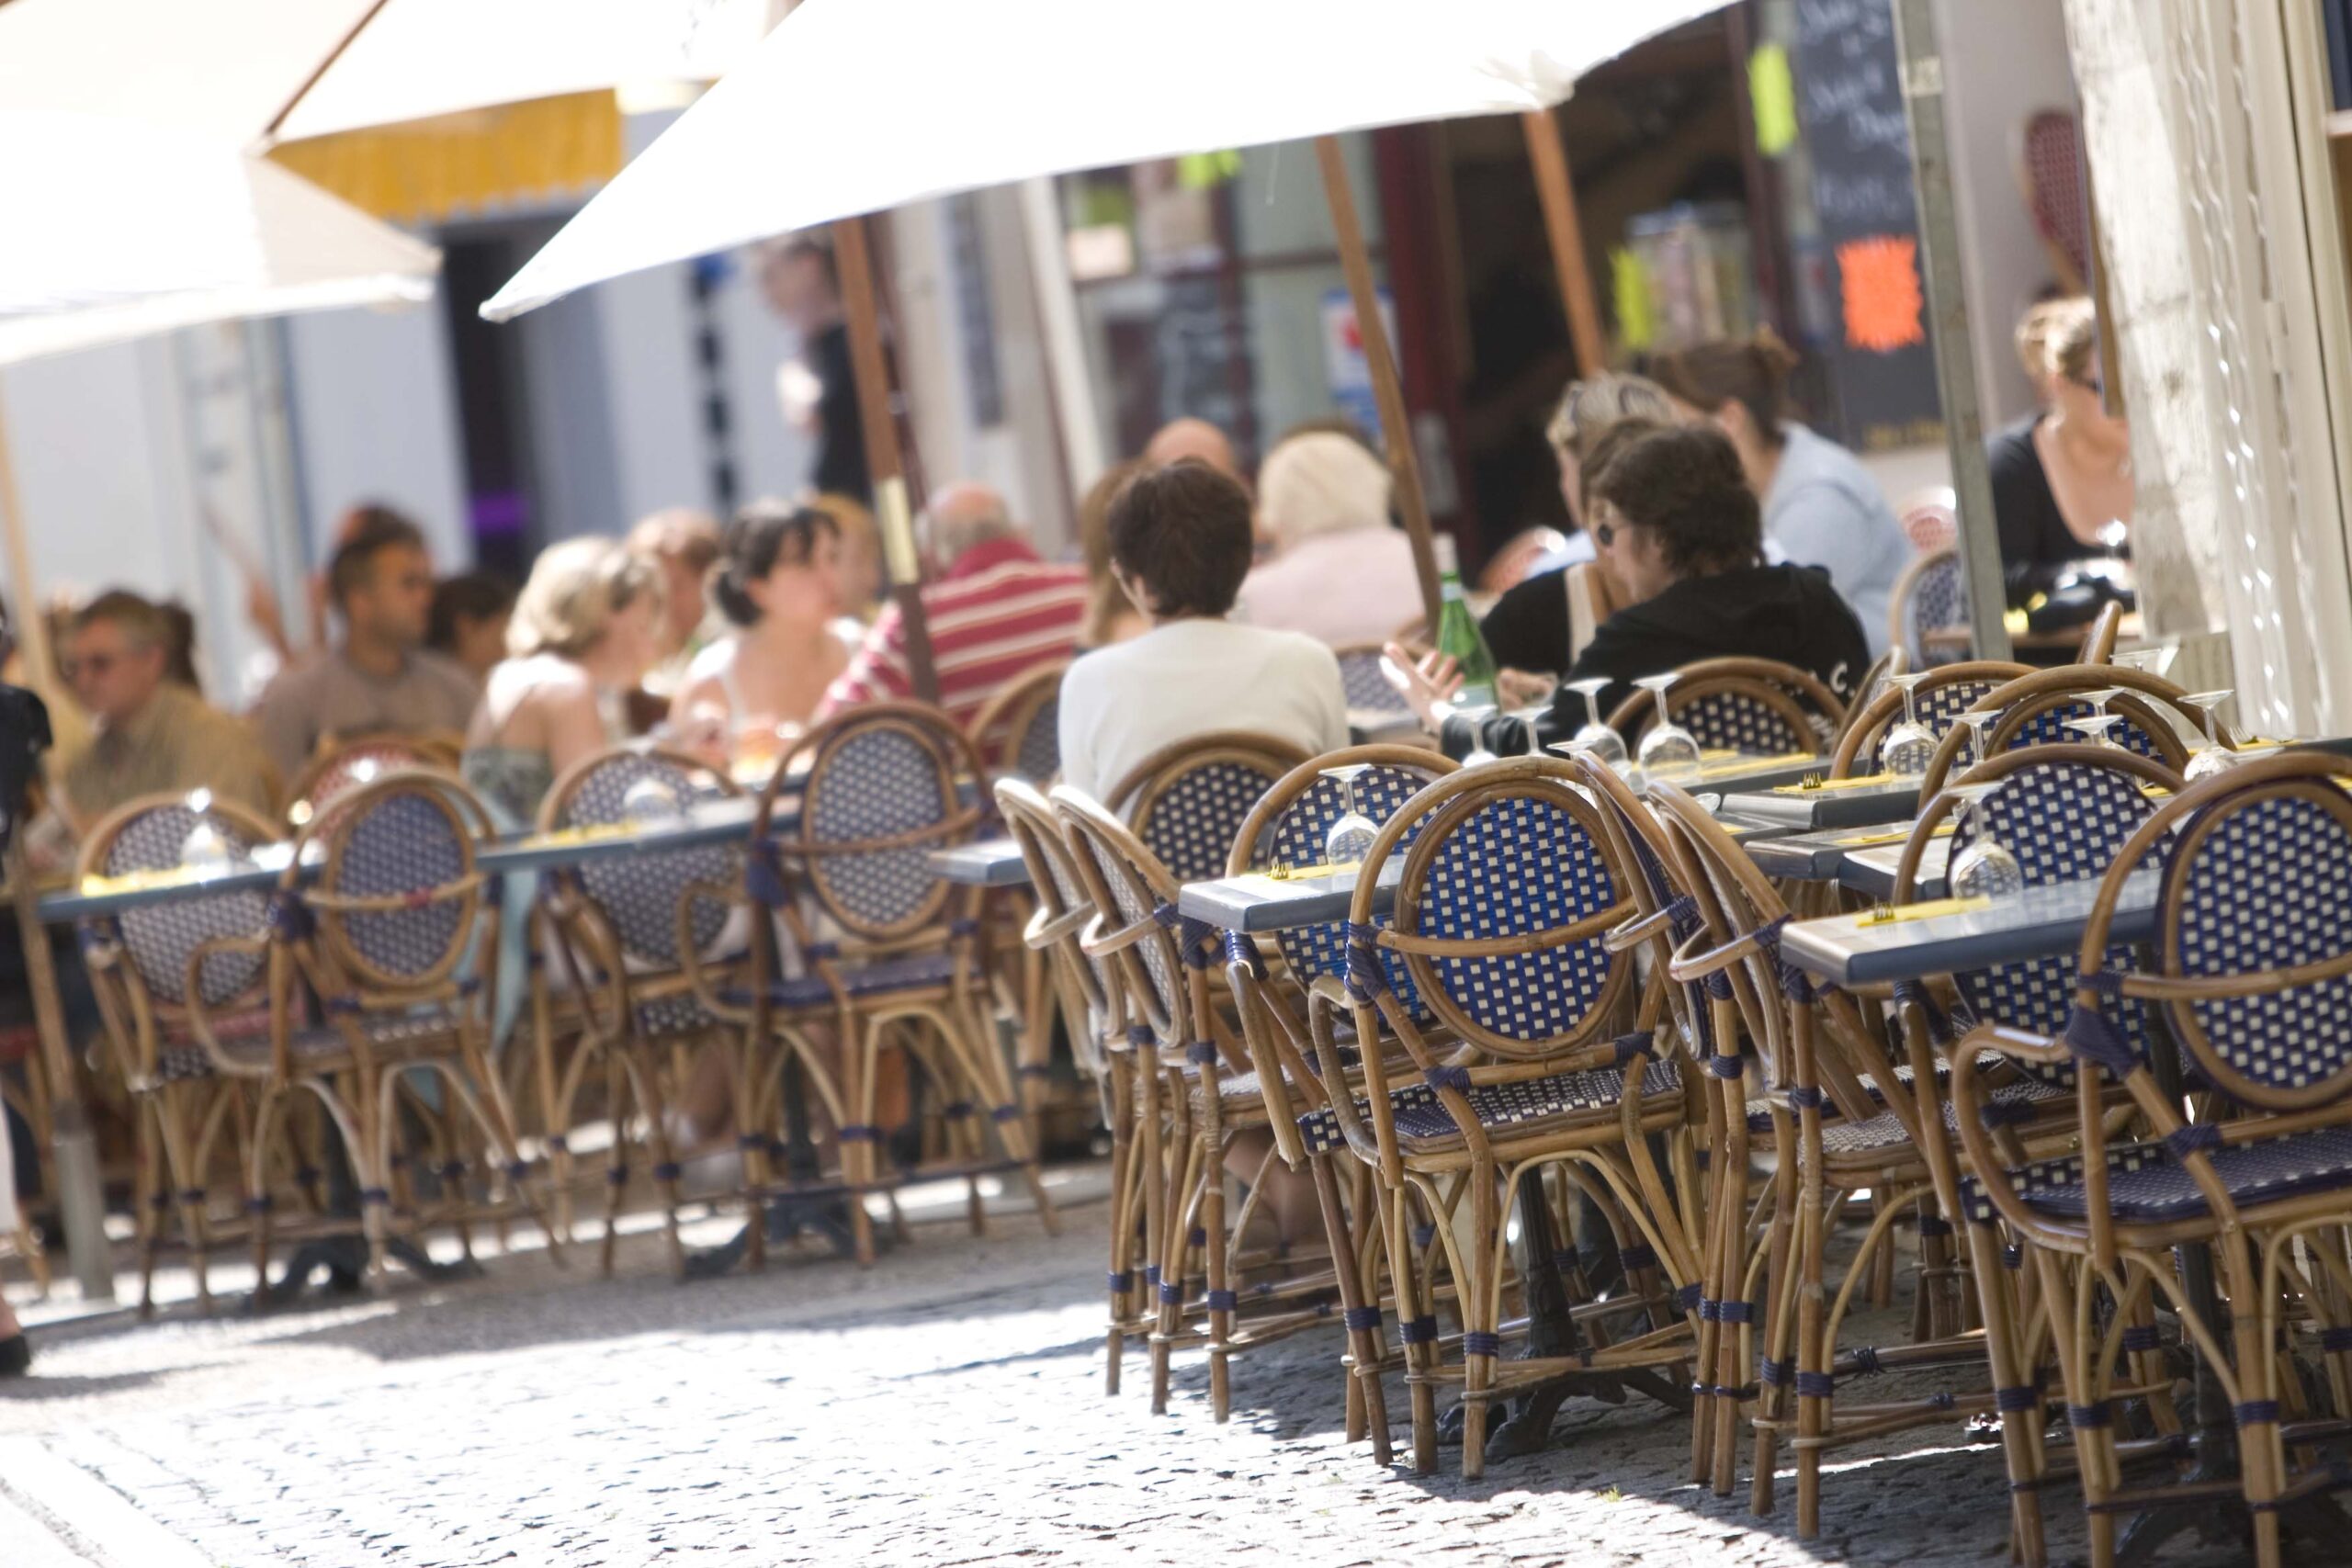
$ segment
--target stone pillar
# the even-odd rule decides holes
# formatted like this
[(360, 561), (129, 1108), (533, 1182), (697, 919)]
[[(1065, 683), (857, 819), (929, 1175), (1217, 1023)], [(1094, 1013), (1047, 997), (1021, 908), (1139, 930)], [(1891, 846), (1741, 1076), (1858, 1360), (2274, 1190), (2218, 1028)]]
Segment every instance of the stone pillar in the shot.
[(2241, 723), (2275, 734), (2307, 728), (2340, 734), (2352, 709), (2352, 581), (2347, 581), (2341, 495), (2312, 321), (2313, 287), (2343, 288), (2341, 266), (2318, 281), (2296, 157), (2289, 67), (2277, 20), (2234, 0), (2064, 0), (2100, 231), (2100, 262), (2120, 360), (2138, 497), (2132, 547), (2152, 636), (2225, 629), (2231, 637)]

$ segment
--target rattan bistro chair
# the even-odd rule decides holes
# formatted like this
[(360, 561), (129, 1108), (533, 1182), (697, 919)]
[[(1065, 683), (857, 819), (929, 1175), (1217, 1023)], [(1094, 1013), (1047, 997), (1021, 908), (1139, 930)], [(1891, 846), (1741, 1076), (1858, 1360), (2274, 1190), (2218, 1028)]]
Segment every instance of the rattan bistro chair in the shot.
[[(2096, 1565), (2114, 1562), (2120, 1514), (2169, 1500), (2211, 1501), (2212, 1483), (2154, 1479), (2126, 1486), (2114, 1422), (2118, 1366), (2133, 1367), (2131, 1314), (2093, 1312), (2095, 1292), (2120, 1304), (2163, 1302), (2233, 1407), (2241, 1495), (2254, 1521), (2256, 1562), (2278, 1568), (2282, 1505), (2352, 1482), (2333, 1454), (2352, 1410), (2352, 1262), (2345, 1241), (2352, 1220), (2352, 907), (2342, 891), (2352, 879), (2352, 765), (2307, 752), (2256, 760), (2183, 791), (2139, 826), (2105, 875), (2083, 934), (2073, 1009), (2056, 1035), (1985, 1022), (1955, 1047), (1952, 1086), (1962, 1138), (1981, 1177), (1962, 1192), (1973, 1222), (2002, 1222), (2031, 1245), (2055, 1337)], [(2075, 1068), (2080, 1147), (2062, 1156), (2014, 1165), (1970, 1114), (1984, 1102), (1974, 1064), (1978, 1050), (1999, 1052), (2036, 1070)], [(2162, 864), (2153, 967), (2132, 972), (2115, 964), (2114, 917), (2132, 876), (2152, 859)], [(2134, 1001), (2159, 1010), (2188, 1059), (2177, 1065), (2142, 1049), (2120, 1009)], [(2149, 1134), (2144, 1142), (2112, 1142), (2104, 1086), (2119, 1079)], [(2183, 1246), (2211, 1249), (2219, 1293), (2188, 1286), (2173, 1252)], [(2326, 1370), (2309, 1388), (2285, 1366), (2294, 1349), (2316, 1349)]]
[(1965, 564), (1957, 547), (1949, 545), (1915, 556), (1898, 578), (1890, 597), (1889, 631), (1891, 647), (1905, 650), (1915, 668), (1924, 669), (1942, 661), (1938, 656), (1938, 645), (1950, 646), (1954, 632), (1965, 633), (1971, 621)]
[(1147, 758), (1101, 797), (1101, 803), (1120, 815), (1179, 884), (1222, 876), (1238, 830), (1267, 787), (1308, 759), (1302, 748), (1273, 737), (1247, 731), (1218, 731), (1179, 741)]
[(1066, 659), (1035, 667), (999, 689), (971, 719), (967, 732), (978, 755), (1001, 775), (1017, 778), (1041, 790), (1048, 786), (1060, 772), (1058, 718), (1061, 682), (1069, 666)]
[[(248, 1201), (259, 1206), (252, 1243), (258, 1269), (273, 1238), (264, 1160), (274, 1122), (299, 1091), (316, 1097), (341, 1134), (357, 1179), (372, 1288), (384, 1288), (404, 1081), (414, 1072), (436, 1075), (455, 1101), (440, 1147), (444, 1212), (464, 1224), (467, 1145), (455, 1135), (459, 1108), (479, 1130), (506, 1182), (547, 1234), (551, 1255), (560, 1258), (560, 1242), (526, 1179), (503, 1089), (487, 1060), (488, 1035), (497, 940), (496, 884), (475, 868), (475, 845), (490, 825), (481, 805), (456, 777), (416, 771), (389, 775), (342, 796), (296, 840), (297, 855), (269, 902), (267, 940), (229, 935), (200, 943), (187, 958), (191, 977), (213, 964), (267, 960), (270, 1031), (259, 1043), (224, 1037), (199, 998), (189, 1013), (196, 1035), (220, 1072), (257, 1079), (264, 1086), (249, 1166)], [(325, 1023), (303, 1028), (302, 987), (320, 1001)], [(306, 857), (317, 860), (317, 880), (306, 884)]]
[[(2030, 665), (1986, 660), (1944, 664), (1927, 671), (1913, 693), (1918, 717), (1940, 737), (1955, 726), (1958, 715), (2000, 685), (2034, 671)], [(1880, 746), (1889, 727), (1905, 714), (1904, 694), (1889, 686), (1855, 706), (1837, 743), (1829, 775), (1838, 780), (1878, 772)]]
[(1351, 712), (1396, 716), (1399, 719), (1410, 717), (1411, 706), (1385, 672), (1385, 654), (1384, 645), (1368, 643), (1335, 649), (1347, 705)]
[[(1616, 1200), (1653, 1249), (1666, 1250), (1650, 1213), (1665, 1192), (1647, 1135), (1684, 1134), (1697, 1101), (1666, 1037), (1640, 1032), (1603, 1040), (1634, 987), (1634, 962), (1602, 939), (1639, 915), (1599, 811), (1577, 788), (1575, 764), (1548, 758), (1518, 758), (1453, 773), (1430, 784), (1391, 816), (1364, 857), (1367, 869), (1403, 855), (1390, 924), (1375, 920), (1377, 874), (1360, 875), (1351, 911), (1345, 982), (1318, 981), (1310, 1021), (1323, 1080), (1336, 1083), (1348, 1068), (1338, 1049), (1343, 1021), (1361, 1041), (1393, 1034), (1421, 1082), (1398, 1083), (1377, 1050), (1361, 1053), (1365, 1097), (1334, 1096), (1330, 1107), (1351, 1150), (1380, 1173), (1390, 1269), (1412, 1401), (1416, 1468), (1435, 1466), (1437, 1384), (1462, 1386), (1464, 1477), (1481, 1476), (1489, 1403), (1562, 1373), (1682, 1367), (1690, 1356), (1688, 1326), (1674, 1321), (1608, 1346), (1500, 1363), (1502, 1312), (1508, 1272), (1504, 1208), (1522, 1175), (1562, 1162)], [(1457, 1290), (1464, 1331), (1458, 1365), (1441, 1359), (1430, 1278), (1419, 1260), (1410, 1216), (1415, 1207), (1430, 1218)], [(1412, 995), (1461, 1045), (1441, 1050), (1391, 976), (1391, 960), (1401, 961)]]
[[(616, 1217), (631, 1171), (632, 1124), (640, 1118), (650, 1169), (661, 1196), (673, 1268), (685, 1267), (677, 1222), (681, 1169), (665, 1115), (690, 1076), (697, 1047), (723, 1050), (732, 1082), (744, 1082), (747, 1066), (735, 1025), (700, 1004), (685, 954), (695, 954), (704, 985), (740, 986), (747, 938), (730, 927), (729, 898), (708, 889), (740, 886), (744, 856), (739, 844), (714, 845), (596, 857), (548, 874), (533, 919), (531, 1003), (550, 1168), (567, 1232), (571, 1157), (568, 1140), (579, 1089), (587, 1067), (603, 1064), (611, 1134), (601, 1267), (609, 1276), (615, 1258)], [(738, 797), (741, 792), (725, 774), (682, 752), (631, 747), (616, 748), (583, 760), (555, 783), (542, 803), (537, 828), (541, 834), (593, 834), (659, 826), (698, 805)], [(582, 1046), (560, 1071), (555, 1057), (555, 996), (544, 959), (550, 948), (579, 1014)], [(747, 1158), (765, 1145), (754, 1136)]]
[(1095, 1079), (1112, 1146), (1105, 1393), (1118, 1393), (1126, 1339), (1148, 1337), (1158, 1309), (1137, 1288), (1137, 1262), (1143, 1246), (1145, 1205), (1161, 1182), (1159, 1171), (1147, 1171), (1138, 1153), (1137, 1119), (1143, 1090), (1137, 1080), (1144, 1058), (1129, 1046), (1126, 995), (1110, 959), (1087, 953), (1081, 938), (1099, 915), (1083, 882), (1075, 852), (1050, 802), (1020, 779), (999, 779), (994, 793), (1007, 832), (1021, 851), (1035, 901), (1023, 934), (1024, 946), (1046, 960), (1080, 1069)]
[(391, 772), (410, 769), (455, 770), (460, 750), (453, 737), (382, 731), (323, 739), (319, 749), (286, 789), (288, 823), (297, 831), (309, 825), (319, 812), (344, 795)]
[[(256, 1036), (266, 1025), (266, 960), (255, 954), (221, 955), (191, 976), (189, 954), (215, 938), (242, 937), (258, 942), (266, 930), (267, 894), (254, 891), (191, 897), (129, 908), (82, 921), (80, 935), (85, 964), (107, 1027), (116, 1068), (137, 1110), (142, 1191), (137, 1193), (142, 1312), (151, 1308), (153, 1277), (164, 1220), (175, 1209), (203, 1308), (211, 1310), (207, 1256), (212, 1245), (243, 1235), (242, 1221), (224, 1227), (209, 1211), (209, 1176), (223, 1147), (243, 1169), (253, 1105), (238, 1081), (220, 1073), (198, 1043), (190, 1014), (200, 1002), (219, 1020), (218, 1032)], [(188, 796), (153, 796), (129, 803), (95, 826), (84, 841), (75, 881), (176, 872), (199, 831), (224, 856), (242, 859), (279, 838), (270, 824), (236, 806), (201, 792)]]
[[(1813, 673), (1777, 660), (1746, 658), (1704, 659), (1680, 668), (1666, 700), (1674, 721), (1690, 730), (1702, 747), (1754, 755), (1815, 754), (1844, 722), (1848, 704)], [(1657, 722), (1657, 701), (1649, 693), (1638, 691), (1623, 700), (1607, 718), (1610, 726), (1635, 739)]]
[[(990, 1172), (1019, 1171), (1049, 1233), (1057, 1226), (1009, 1068), (984, 1023), (976, 891), (944, 882), (930, 865), (931, 853), (971, 839), (983, 812), (962, 803), (961, 791), (982, 774), (968, 739), (942, 712), (919, 703), (883, 703), (854, 708), (813, 730), (758, 796), (745, 886), (752, 902), (775, 911), (808, 971), (782, 975), (769, 923), (754, 919), (747, 1015), (754, 1048), (779, 1036), (827, 1088), (808, 1025), (831, 1023), (842, 1042), (827, 1097), (838, 1137), (856, 1254), (869, 1264), (875, 1256), (870, 1217), (862, 1198), (913, 1180), (962, 1175), (970, 1183), (972, 1225), (983, 1224), (978, 1179)], [(949, 1163), (885, 1175), (878, 1157), (883, 1132), (875, 1122), (880, 1053), (896, 1043), (920, 1063), (946, 1104), (954, 1150)], [(795, 788), (800, 803), (795, 831), (777, 833), (779, 799)], [(769, 1105), (773, 1089), (763, 1084), (749, 1103)], [(985, 1150), (984, 1118), (1001, 1151)]]
[(1234, 1354), (1327, 1321), (1338, 1290), (1326, 1258), (1280, 1245), (1248, 1246), (1277, 1153), (1269, 1148), (1242, 1204), (1227, 1213), (1226, 1160), (1236, 1134), (1266, 1126), (1265, 1100), (1238, 1031), (1227, 1022), (1213, 984), (1219, 947), (1216, 931), (1177, 914), (1178, 883), (1137, 837), (1093, 800), (1065, 785), (1051, 797), (1099, 919), (1082, 940), (1088, 955), (1112, 960), (1125, 990), (1139, 1094), (1136, 1118), (1142, 1179), (1156, 1188), (1145, 1195), (1146, 1289), (1158, 1296), (1158, 1321), (1152, 1335), (1152, 1410), (1165, 1411), (1174, 1350), (1196, 1344), (1206, 1347), (1213, 1415), (1222, 1422), (1230, 1412), (1229, 1359)]
[[(1348, 1331), (1346, 1436), (1351, 1443), (1371, 1436), (1377, 1462), (1388, 1463), (1391, 1450), (1381, 1376), (1389, 1364), (1381, 1326), (1381, 1206), (1371, 1168), (1351, 1158), (1335, 1166), (1346, 1145), (1308, 1031), (1309, 989), (1317, 980), (1343, 978), (1347, 953), (1345, 921), (1274, 932), (1270, 944), (1238, 932), (1225, 937), (1225, 970), (1277, 1154), (1294, 1169), (1306, 1169), (1315, 1183)], [(1334, 752), (1304, 763), (1269, 789), (1235, 838), (1227, 875), (1313, 874), (1330, 858), (1327, 841), (1351, 795), (1329, 770), (1357, 767), (1351, 799), (1365, 820), (1383, 824), (1430, 783), (1457, 770), (1457, 763), (1424, 748), (1372, 744)], [(1399, 961), (1391, 964), (1392, 978), (1426, 1028), (1430, 1025)], [(1361, 1073), (1350, 1072), (1348, 1093), (1361, 1089)], [(1409, 844), (1415, 829), (1408, 826), (1400, 842)]]

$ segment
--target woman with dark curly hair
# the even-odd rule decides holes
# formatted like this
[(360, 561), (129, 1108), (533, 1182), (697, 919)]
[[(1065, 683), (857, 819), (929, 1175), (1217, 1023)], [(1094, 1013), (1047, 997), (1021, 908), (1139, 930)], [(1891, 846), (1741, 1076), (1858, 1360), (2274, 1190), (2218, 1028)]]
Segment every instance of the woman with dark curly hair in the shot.
[[(1612, 682), (1599, 697), (1604, 714), (1633, 692), (1632, 681), (1715, 657), (1751, 657), (1780, 660), (1810, 671), (1842, 694), (1849, 694), (1871, 660), (1857, 618), (1819, 568), (1763, 562), (1760, 509), (1730, 439), (1707, 426), (1668, 427), (1636, 420), (1613, 426), (1585, 459), (1586, 519), (1611, 566), (1622, 603), (1568, 671), (1568, 682), (1607, 676)], [(1551, 706), (1532, 724), (1500, 715), (1479, 721), (1453, 715), (1450, 700), (1459, 682), (1449, 662), (1434, 655), (1415, 665), (1402, 649), (1388, 650), (1401, 690), (1453, 757), (1481, 750), (1506, 756), (1548, 746), (1569, 738), (1584, 722), (1584, 700), (1564, 683)]]
[(850, 657), (833, 625), (842, 615), (839, 525), (827, 511), (762, 500), (745, 506), (729, 525), (707, 585), (711, 599), (734, 631), (698, 654), (673, 702), (672, 723), (683, 733), (706, 733), (715, 725), (734, 742), (758, 738), (757, 752), (771, 751), (779, 732), (796, 732), (807, 724)]

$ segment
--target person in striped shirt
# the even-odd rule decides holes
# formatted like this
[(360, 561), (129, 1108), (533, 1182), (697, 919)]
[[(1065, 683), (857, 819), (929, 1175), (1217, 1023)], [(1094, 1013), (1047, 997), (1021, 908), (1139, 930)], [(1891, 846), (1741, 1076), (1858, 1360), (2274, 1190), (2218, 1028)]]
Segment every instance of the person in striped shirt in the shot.
[[(1089, 604), (1089, 585), (1083, 566), (1049, 563), (1038, 557), (1025, 527), (1013, 519), (1002, 496), (986, 484), (964, 480), (941, 490), (918, 523), (918, 536), (930, 558), (932, 581), (921, 592), (939, 687), (937, 703), (956, 723), (967, 725), (997, 690), (1037, 666), (1072, 656)], [(903, 617), (896, 604), (886, 606), (846, 668), (827, 692), (819, 719), (857, 704), (913, 696)]]

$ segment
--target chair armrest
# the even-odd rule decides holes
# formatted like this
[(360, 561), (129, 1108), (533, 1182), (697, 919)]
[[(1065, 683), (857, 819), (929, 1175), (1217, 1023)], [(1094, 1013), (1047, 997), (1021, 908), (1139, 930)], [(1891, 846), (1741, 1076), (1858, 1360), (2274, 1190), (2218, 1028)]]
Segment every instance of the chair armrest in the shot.
[(1056, 919), (1048, 919), (1041, 905), (1027, 923), (1023, 933), (1023, 940), (1032, 950), (1044, 951), (1083, 932), (1096, 916), (1091, 905), (1073, 909)]
[[(215, 1066), (225, 1074), (250, 1076), (250, 1069), (235, 1066), (212, 1028), (210, 1011), (203, 1000), (203, 976), (208, 961), (222, 955), (242, 954), (275, 962), (273, 944), (266, 935), (216, 937), (199, 943), (187, 957), (183, 993), (190, 1031)], [(275, 1011), (277, 998), (272, 995), (268, 1003)]]
[(1650, 941), (1673, 926), (1674, 912), (1669, 907), (1612, 928), (1602, 935), (1602, 945), (1607, 952), (1613, 953), (1628, 951)]
[(696, 881), (680, 889), (676, 920), (681, 970), (697, 1004), (715, 1017), (732, 1024), (747, 1024), (752, 1017), (751, 1008), (725, 1003), (712, 970), (693, 941), (693, 918), (699, 901), (707, 901), (724, 908), (740, 905), (749, 910), (754, 921), (764, 917), (765, 909), (749, 897), (740, 882)]
[(1676, 948), (1668, 964), (1668, 978), (1679, 984), (1697, 983), (1761, 952), (1759, 932), (1748, 932), (1717, 947), (1700, 950), (1710, 935), (1702, 930)]

